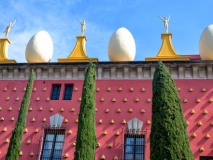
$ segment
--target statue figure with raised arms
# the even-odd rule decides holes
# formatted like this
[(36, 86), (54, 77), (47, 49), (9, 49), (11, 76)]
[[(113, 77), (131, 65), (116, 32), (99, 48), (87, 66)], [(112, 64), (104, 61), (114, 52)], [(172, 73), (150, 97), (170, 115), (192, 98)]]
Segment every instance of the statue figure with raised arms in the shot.
[(159, 17), (163, 22), (164, 23), (165, 33), (168, 33), (168, 23), (170, 19), (170, 14), (168, 18), (166, 17), (162, 18), (160, 15)]
[(9, 23), (9, 24), (6, 28), (4, 32), (2, 33), (5, 33), (5, 37), (8, 37), (8, 34), (10, 30), (13, 26), (15, 24), (16, 20), (12, 23), (13, 22)]
[(83, 37), (84, 33), (84, 32), (86, 28), (86, 24), (85, 20), (81, 21), (78, 19), (79, 23), (80, 21), (81, 27), (81, 34)]

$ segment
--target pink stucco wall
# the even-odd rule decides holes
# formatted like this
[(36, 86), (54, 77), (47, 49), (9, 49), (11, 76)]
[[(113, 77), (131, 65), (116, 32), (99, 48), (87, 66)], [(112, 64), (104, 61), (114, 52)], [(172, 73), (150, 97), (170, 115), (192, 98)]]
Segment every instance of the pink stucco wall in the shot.
[[(121, 151), (121, 144), (123, 143), (122, 128), (127, 128), (127, 124), (121, 124), (124, 119), (127, 121), (133, 118), (138, 118), (144, 122), (143, 129), (148, 129), (145, 137), (146, 141), (145, 154), (145, 159), (149, 160), (149, 153), (150, 141), (149, 137), (151, 126), (145, 123), (151, 119), (151, 102), (147, 102), (147, 99), (152, 98), (152, 80), (98, 80), (96, 86), (101, 90), (96, 93), (96, 100), (97, 112), (96, 117), (97, 135), (98, 141), (101, 145), (96, 151), (96, 159), (99, 160), (102, 155), (105, 155), (106, 160), (112, 160), (115, 156), (120, 157)], [(39, 141), (42, 134), (41, 125), (43, 117), (48, 120), (44, 123), (49, 125), (49, 117), (57, 113), (61, 115), (70, 122), (66, 123), (62, 123), (68, 125), (68, 130), (72, 130), (72, 134), (66, 136), (63, 152), (63, 155), (68, 152), (69, 156), (68, 160), (72, 160), (75, 148), (71, 144), (76, 141), (77, 123), (74, 121), (78, 118), (76, 114), (79, 110), (80, 102), (77, 100), (81, 97), (81, 93), (83, 81), (79, 80), (62, 80), (58, 81), (54, 80), (36, 80), (34, 83), (34, 87), (36, 91), (32, 93), (30, 106), (34, 109), (28, 113), (27, 126), (28, 132), (24, 134), (21, 150), (23, 153), (19, 160), (35, 159), (37, 152)], [(213, 80), (176, 80), (177, 87), (181, 88), (179, 94), (182, 102), (186, 98), (188, 103), (182, 103), (183, 111), (187, 121), (189, 122), (188, 131), (190, 138), (190, 143), (195, 159), (199, 160), (199, 156), (213, 156), (213, 148), (212, 141), (213, 133), (212, 126), (210, 124), (213, 120), (213, 103), (207, 102), (213, 95)], [(27, 81), (17, 80), (2, 80), (0, 87), (0, 106), (2, 109), (0, 112), (0, 118), (4, 116), (4, 121), (0, 121), (0, 159), (4, 159), (9, 143), (5, 143), (5, 140), (11, 136), (11, 131), (14, 127), (17, 119), (19, 109), (24, 93), (23, 89), (26, 85)], [(46, 100), (51, 94), (51, 88), (53, 83), (58, 83), (62, 84), (60, 100)], [(72, 100), (62, 100), (63, 98), (64, 84), (69, 84), (72, 83), (79, 90), (73, 91), (73, 95)], [(122, 133), (118, 136), (115, 136), (116, 130)], [(197, 137), (192, 139), (191, 135), (195, 132)], [(207, 133), (211, 136), (209, 139), (204, 138)], [(38, 133), (33, 133), (36, 128), (40, 129)], [(205, 109), (209, 112), (206, 114), (202, 114)], [(30, 122), (33, 117), (35, 118), (36, 122)], [(109, 124), (112, 119), (114, 120), (115, 124)], [(205, 148), (203, 152), (198, 149), (201, 147)], [(135, 90), (132, 92), (128, 91), (131, 87)], [(200, 91), (203, 87), (207, 90), (204, 92)], [(139, 102), (134, 102), (135, 98), (139, 98)], [(200, 103), (196, 103), (196, 99), (200, 98)], [(54, 108), (53, 112), (48, 111), (51, 107)], [(119, 108), (121, 109), (121, 113), (115, 112)], [(145, 113), (140, 113), (141, 109), (145, 109)], [(15, 117), (15, 121), (10, 121), (11, 117)], [(98, 121), (102, 119), (103, 123), (99, 125)], [(202, 126), (196, 125), (200, 121), (202, 122)], [(6, 133), (1, 130), (6, 127), (7, 129)], [(112, 144), (112, 148), (107, 148), (108, 144)], [(64, 112), (59, 112), (62, 107), (64, 108)], [(104, 113), (107, 108), (109, 109), (109, 113)], [(141, 92), (141, 88), (145, 88), (145, 92)], [(12, 111), (8, 111), (8, 107), (12, 107)], [(133, 112), (131, 113), (127, 111), (132, 108)], [(191, 87), (194, 92), (188, 92)], [(114, 97), (117, 102), (111, 102)], [(43, 111), (38, 111), (42, 105)], [(75, 108), (75, 112), (69, 111), (73, 108)], [(107, 135), (101, 134), (105, 131), (107, 131)], [(31, 144), (26, 143), (30, 138)], [(31, 151), (36, 155), (30, 156)], [(195, 114), (190, 113), (193, 108)], [(120, 86), (122, 91), (117, 91)], [(122, 101), (127, 97), (127, 102)], [(112, 91), (106, 91), (110, 87)], [(19, 97), (20, 101), (16, 101), (17, 97)], [(36, 101), (37, 97), (39, 97), (40, 101)], [(101, 102), (101, 98), (105, 98), (103, 102)], [(3, 91), (6, 86), (7, 91)], [(13, 91), (16, 86), (17, 91)], [(42, 90), (46, 87), (47, 91)], [(11, 99), (6, 100), (7, 96)]]

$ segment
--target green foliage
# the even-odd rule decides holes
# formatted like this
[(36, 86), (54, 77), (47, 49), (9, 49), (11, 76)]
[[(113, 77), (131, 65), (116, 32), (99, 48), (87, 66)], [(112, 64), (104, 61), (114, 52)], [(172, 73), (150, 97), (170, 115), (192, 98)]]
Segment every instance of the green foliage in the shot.
[(17, 123), (16, 121), (16, 125), (13, 131), (12, 132), (12, 138), (11, 136), (9, 147), (6, 156), (6, 160), (17, 160), (19, 159), (19, 155), (20, 149), (22, 142), (22, 137), (26, 124), (26, 120), (28, 112), (28, 107), (30, 102), (30, 98), (31, 96), (34, 79), (34, 74), (33, 70), (32, 70), (29, 77), (27, 86), (24, 97), (22, 101), (22, 102), (19, 113)]
[(150, 139), (151, 142), (150, 147), (150, 156), (151, 160), (193, 160), (193, 156), (189, 145), (189, 141), (187, 131), (186, 129), (187, 125), (184, 117), (182, 111), (181, 102), (179, 98), (175, 84), (165, 65), (160, 61), (159, 62), (157, 68), (154, 74), (153, 84), (152, 88), (153, 92), (152, 113), (152, 123)]
[(85, 77), (82, 93), (82, 101), (81, 101), (79, 118), (78, 129), (76, 145), (76, 149), (74, 157), (75, 157), (74, 160), (94, 160), (95, 158), (96, 139), (95, 122), (95, 84), (96, 66), (91, 62), (90, 61)]

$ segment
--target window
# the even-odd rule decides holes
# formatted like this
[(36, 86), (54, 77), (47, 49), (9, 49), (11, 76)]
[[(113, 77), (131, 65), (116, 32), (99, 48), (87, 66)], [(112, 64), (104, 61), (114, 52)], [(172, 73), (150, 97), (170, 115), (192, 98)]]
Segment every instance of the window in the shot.
[(144, 160), (144, 135), (132, 134), (125, 134), (125, 138), (124, 153), (124, 160)]
[(60, 94), (61, 84), (54, 84), (53, 83), (52, 88), (51, 100), (59, 100)]
[(208, 156), (203, 156), (199, 158), (201, 159), (199, 160), (213, 160), (213, 157), (208, 157), (210, 156), (206, 157)]
[(65, 84), (64, 97), (63, 99), (66, 100), (71, 100), (72, 99), (73, 85), (74, 84)]
[(61, 160), (62, 158), (62, 152), (64, 141), (65, 133), (65, 129), (46, 129), (45, 132), (44, 140), (43, 145), (42, 151), (41, 158), (40, 160)]

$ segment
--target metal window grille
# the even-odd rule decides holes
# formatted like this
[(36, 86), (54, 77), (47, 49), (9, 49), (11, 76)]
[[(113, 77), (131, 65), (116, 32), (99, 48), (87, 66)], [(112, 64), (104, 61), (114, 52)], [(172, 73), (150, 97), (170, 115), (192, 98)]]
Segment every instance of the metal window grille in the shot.
[(51, 100), (59, 100), (60, 94), (61, 84), (54, 84), (53, 83), (52, 88)]
[(71, 100), (72, 99), (73, 85), (74, 84), (65, 84), (64, 97), (63, 99), (66, 100)]
[(212, 157), (208, 156), (202, 156), (201, 155), (200, 160), (213, 160), (213, 157), (211, 156)]
[(124, 142), (120, 144), (122, 144), (121, 160), (145, 160), (145, 135), (147, 132), (147, 130), (143, 130), (135, 132), (134, 133), (136, 134), (133, 134), (133, 132), (128, 130), (123, 130), (123, 135), (122, 140)]
[(54, 127), (54, 128), (50, 126), (42, 124), (42, 128), (41, 137), (39, 141), (38, 149), (36, 157), (36, 160), (62, 160), (63, 158), (62, 154), (64, 142), (66, 129), (67, 129), (67, 126), (58, 127)]

